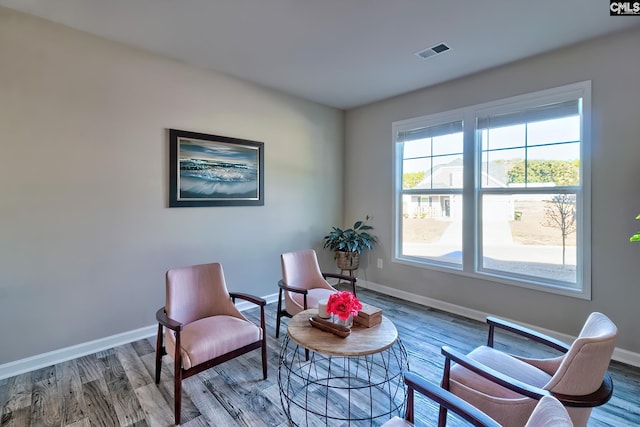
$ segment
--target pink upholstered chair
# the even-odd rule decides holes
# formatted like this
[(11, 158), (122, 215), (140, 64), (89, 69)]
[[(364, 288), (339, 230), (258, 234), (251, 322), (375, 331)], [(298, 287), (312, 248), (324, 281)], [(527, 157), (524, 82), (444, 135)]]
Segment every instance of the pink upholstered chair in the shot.
[[(525, 425), (538, 400), (545, 396), (555, 396), (566, 408), (575, 426), (586, 426), (592, 407), (604, 404), (610, 399), (613, 389), (612, 381), (607, 372), (617, 337), (617, 329), (613, 322), (603, 314), (595, 312), (589, 316), (578, 337), (571, 346), (527, 328), (495, 318), (488, 318), (489, 330), (488, 344), (477, 348), (466, 356), (446, 346), (441, 351), (446, 357), (442, 386), (492, 417), (503, 425), (514, 426)], [(535, 359), (511, 355), (493, 348), (495, 328), (507, 330), (565, 353), (559, 357), (544, 359)], [(456, 363), (451, 367), (451, 361)]]
[(525, 427), (541, 427), (545, 426), (552, 427), (573, 427), (574, 425), (568, 412), (561, 402), (554, 397), (550, 396), (544, 396), (538, 403), (535, 408)]
[[(169, 270), (166, 274), (166, 305), (157, 312), (158, 328), (156, 358), (156, 384), (160, 382), (162, 356), (168, 353), (174, 360), (174, 389), (175, 423), (179, 425), (181, 417), (181, 384), (183, 379), (255, 349), (262, 349), (262, 367), (263, 379), (267, 379), (266, 339), (264, 314), (265, 300), (247, 294), (227, 292), (222, 266), (218, 263), (212, 263)], [(260, 326), (256, 325), (244, 317), (234, 304), (236, 298), (245, 300), (260, 306)]]
[[(282, 316), (291, 317), (304, 310), (317, 307), (319, 301), (326, 299), (337, 290), (326, 281), (327, 278), (334, 278), (347, 281), (352, 285), (352, 293), (356, 294), (356, 278), (344, 275), (331, 273), (322, 273), (317, 260), (316, 252), (310, 249), (281, 254), (282, 279), (278, 282), (279, 290), (276, 327), (276, 338), (279, 338), (280, 325)], [(284, 294), (285, 309), (282, 308), (283, 293)]]
[[(427, 381), (414, 373), (405, 373), (405, 380), (408, 390), (406, 412), (405, 418), (394, 417), (383, 425), (383, 427), (412, 427), (415, 416), (415, 403), (414, 396), (415, 392), (420, 393), (436, 403), (454, 413), (472, 425), (482, 427), (500, 427), (499, 423), (478, 409), (451, 393)], [(553, 397), (544, 396), (535, 407), (525, 427), (540, 427), (544, 426), (563, 427), (573, 427), (572, 422), (566, 410), (558, 400)]]

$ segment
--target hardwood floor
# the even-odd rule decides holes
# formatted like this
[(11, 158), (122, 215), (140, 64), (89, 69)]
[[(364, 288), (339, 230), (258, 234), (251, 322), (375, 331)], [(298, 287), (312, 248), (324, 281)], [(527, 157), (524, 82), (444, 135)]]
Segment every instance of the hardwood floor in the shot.
[[(0, 381), (0, 426), (167, 426), (173, 424), (173, 367), (168, 356), (163, 357), (162, 383), (157, 387), (153, 380), (155, 351), (153, 337)], [(284, 333), (275, 340), (275, 303), (267, 305), (269, 371), (267, 380), (263, 382), (259, 351), (252, 352), (183, 381), (183, 426), (266, 426), (283, 427), (288, 425), (281, 406), (277, 377), (280, 347)], [(393, 321), (407, 350), (411, 371), (419, 373), (438, 384), (442, 373), (443, 358), (440, 353), (440, 346), (446, 344), (465, 352), (485, 342), (487, 326), (483, 323), (361, 289), (358, 296), (365, 302), (382, 308), (385, 315)], [(640, 369), (613, 362), (609, 368), (614, 382), (614, 395), (609, 403), (593, 410), (589, 426), (640, 426)], [(438, 413), (432, 403), (419, 399), (416, 406), (419, 425), (430, 425)], [(527, 354), (532, 350), (530, 345), (515, 337), (500, 335), (497, 341), (512, 352), (519, 352), (526, 344)], [(246, 316), (257, 320), (258, 310), (245, 311)], [(463, 425), (455, 419), (448, 425)]]

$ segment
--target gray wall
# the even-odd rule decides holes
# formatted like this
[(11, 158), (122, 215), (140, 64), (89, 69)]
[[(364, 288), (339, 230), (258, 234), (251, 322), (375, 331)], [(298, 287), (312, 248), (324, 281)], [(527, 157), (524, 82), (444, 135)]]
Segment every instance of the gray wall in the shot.
[[(640, 353), (640, 335), (637, 330), (640, 319), (640, 285), (637, 275), (640, 258), (640, 245), (628, 243), (628, 239), (640, 226), (634, 218), (640, 211), (640, 169), (638, 163), (640, 154), (640, 29), (595, 40), (447, 83), (348, 111), (346, 118), (346, 133), (345, 218), (354, 219), (366, 213), (374, 216), (372, 223), (382, 243), (369, 255), (369, 267), (359, 274), (366, 273), (368, 280), (406, 292), (506, 317), (575, 336), (590, 312), (601, 311), (611, 317), (619, 327), (618, 347)], [(392, 122), (545, 89), (583, 80), (592, 80), (592, 242), (592, 301), (587, 301), (450, 274), (392, 263)], [(384, 269), (376, 268), (375, 258), (384, 259)]]
[[(171, 267), (214, 261), (222, 261), (229, 288), (264, 296), (276, 292), (280, 271), (280, 252), (319, 245), (325, 232), (342, 218), (343, 183), (344, 113), (104, 40), (0, 7), (0, 266), (0, 364), (154, 324), (156, 309), (164, 304), (164, 272)], [(265, 143), (265, 206), (168, 209), (168, 150), (167, 127), (261, 141)]]

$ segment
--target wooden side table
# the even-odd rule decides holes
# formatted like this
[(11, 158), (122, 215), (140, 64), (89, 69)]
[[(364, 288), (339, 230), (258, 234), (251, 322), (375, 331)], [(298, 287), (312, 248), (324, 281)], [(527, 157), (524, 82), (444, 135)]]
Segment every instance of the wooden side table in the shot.
[[(371, 328), (355, 327), (347, 338), (341, 338), (312, 327), (307, 320), (318, 313), (315, 308), (298, 313), (290, 320), (281, 349), (278, 381), (282, 406), (292, 426), (322, 425), (327, 426), (352, 424), (360, 426), (381, 424), (396, 415), (402, 417), (406, 396), (403, 379), (404, 372), (409, 370), (406, 351), (392, 322), (384, 316), (381, 324)], [(309, 360), (305, 360), (305, 350), (311, 350)]]

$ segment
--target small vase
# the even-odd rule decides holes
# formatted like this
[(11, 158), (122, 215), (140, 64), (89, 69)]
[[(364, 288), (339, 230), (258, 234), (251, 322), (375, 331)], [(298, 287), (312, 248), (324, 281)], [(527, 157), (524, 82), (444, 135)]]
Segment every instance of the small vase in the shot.
[(349, 315), (349, 317), (345, 320), (339, 319), (341, 318), (337, 315), (335, 314), (331, 315), (333, 316), (332, 322), (338, 325), (345, 326), (349, 328), (351, 328), (353, 324), (353, 315)]

